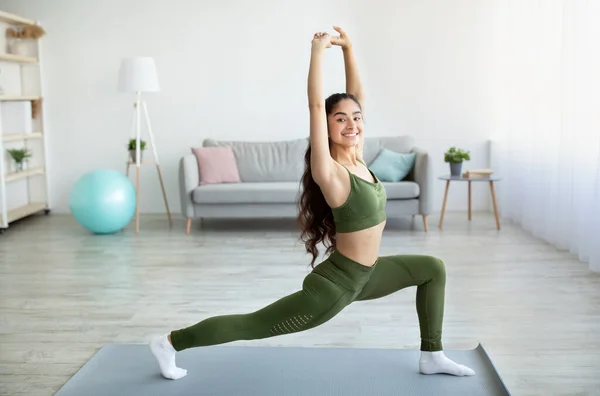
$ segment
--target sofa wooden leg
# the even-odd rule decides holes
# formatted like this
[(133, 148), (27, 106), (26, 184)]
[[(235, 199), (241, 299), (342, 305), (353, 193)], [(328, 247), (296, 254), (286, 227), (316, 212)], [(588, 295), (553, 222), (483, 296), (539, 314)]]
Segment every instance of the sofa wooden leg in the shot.
[(191, 227), (191, 223), (192, 219), (191, 218), (187, 218), (186, 221), (186, 234), (189, 234), (190, 232)]
[(428, 219), (427, 215), (423, 215), (422, 218), (423, 216), (423, 223), (425, 232), (428, 232)]

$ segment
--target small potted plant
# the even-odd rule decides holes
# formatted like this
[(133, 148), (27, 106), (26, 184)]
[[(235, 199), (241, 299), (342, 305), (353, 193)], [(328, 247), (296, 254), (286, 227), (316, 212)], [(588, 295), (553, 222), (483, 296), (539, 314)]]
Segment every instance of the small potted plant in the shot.
[(450, 164), (450, 170), (451, 176), (460, 176), (461, 174), (463, 161), (470, 161), (470, 152), (462, 149), (458, 149), (455, 147), (451, 147), (444, 155), (444, 161)]
[(28, 55), (26, 48), (26, 45), (32, 40), (38, 39), (44, 36), (46, 32), (40, 25), (25, 25), (8, 29), (6, 31), (6, 37), (10, 38), (9, 45), (9, 53), (20, 55)]
[(23, 169), (23, 164), (26, 159), (31, 157), (32, 155), (28, 148), (23, 148), (21, 149), (9, 149), (7, 150), (15, 162), (16, 166), (16, 171), (20, 173)]
[[(131, 160), (132, 162), (136, 162), (136, 140), (137, 139), (133, 138), (129, 140), (128, 148), (130, 155)], [(142, 160), (143, 154), (143, 150), (144, 150), (146, 146), (146, 142), (145, 141), (140, 139), (140, 161)]]

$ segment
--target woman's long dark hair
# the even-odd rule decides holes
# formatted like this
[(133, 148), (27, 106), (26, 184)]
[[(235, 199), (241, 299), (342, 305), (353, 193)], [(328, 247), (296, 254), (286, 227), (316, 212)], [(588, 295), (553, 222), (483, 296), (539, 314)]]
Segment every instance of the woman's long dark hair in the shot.
[[(308, 146), (304, 157), (305, 169), (301, 179), (302, 191), (298, 204), (299, 208), (298, 220), (302, 230), (300, 238), (304, 243), (307, 252), (313, 256), (310, 264), (314, 269), (314, 264), (319, 254), (317, 246), (320, 242), (326, 247), (326, 254), (332, 253), (336, 246), (336, 241), (335, 237), (336, 233), (332, 211), (325, 199), (319, 186), (314, 180), (312, 176), (311, 163), (311, 146), (309, 141)], [(325, 110), (327, 115), (331, 114), (333, 107), (341, 101), (345, 99), (351, 99), (361, 106), (357, 98), (350, 94), (346, 93), (338, 93), (330, 96), (325, 100)]]

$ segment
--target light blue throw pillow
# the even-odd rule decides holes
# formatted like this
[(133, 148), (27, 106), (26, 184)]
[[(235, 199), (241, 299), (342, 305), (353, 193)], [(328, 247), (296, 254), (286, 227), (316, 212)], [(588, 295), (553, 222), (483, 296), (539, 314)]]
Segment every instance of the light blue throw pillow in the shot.
[(416, 153), (403, 153), (395, 152), (384, 147), (369, 167), (377, 177), (379, 180), (387, 182), (398, 182), (404, 179), (409, 174), (413, 167), (416, 159)]

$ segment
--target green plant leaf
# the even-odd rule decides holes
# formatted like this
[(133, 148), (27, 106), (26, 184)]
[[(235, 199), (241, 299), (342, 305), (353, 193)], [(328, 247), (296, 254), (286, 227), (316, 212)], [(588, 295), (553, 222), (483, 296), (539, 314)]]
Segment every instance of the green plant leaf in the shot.
[(444, 161), (448, 163), (458, 163), (470, 160), (470, 152), (463, 149), (458, 149), (453, 146), (448, 149), (444, 154)]
[[(132, 139), (130, 139), (128, 145), (128, 150), (136, 150), (136, 139), (134, 138)], [(140, 150), (144, 150), (146, 146), (147, 142), (141, 139), (140, 140)]]
[(26, 148), (21, 148), (23, 149), (9, 149), (7, 150), (15, 162), (19, 163), (32, 156), (32, 154), (30, 150)]

